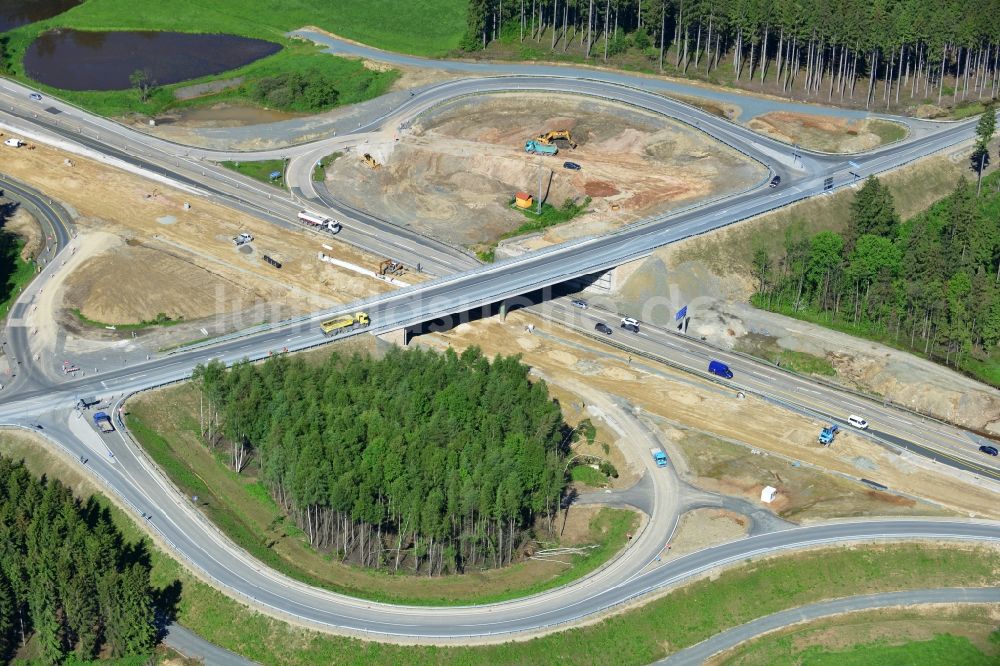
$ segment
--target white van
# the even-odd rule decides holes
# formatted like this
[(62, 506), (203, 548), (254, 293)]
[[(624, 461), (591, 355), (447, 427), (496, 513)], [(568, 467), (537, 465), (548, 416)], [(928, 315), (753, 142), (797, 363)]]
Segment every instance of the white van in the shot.
[(863, 430), (869, 428), (869, 423), (864, 419), (859, 416), (855, 415), (850, 415), (848, 419), (848, 423), (853, 427)]

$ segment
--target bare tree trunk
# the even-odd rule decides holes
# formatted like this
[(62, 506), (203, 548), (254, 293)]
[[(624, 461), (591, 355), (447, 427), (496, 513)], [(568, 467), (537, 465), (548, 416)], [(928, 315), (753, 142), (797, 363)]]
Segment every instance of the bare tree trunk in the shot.
[(664, 1), (661, 6), (661, 17), (660, 40), (659, 66), (659, 70), (663, 72), (664, 56), (665, 34), (665, 14), (666, 4)]
[[(590, 0), (589, 4), (588, 15), (587, 43), (586, 56), (589, 60), (592, 48), (592, 38), (593, 16), (593, 8), (594, 0)], [(662, 55), (661, 57), (661, 71), (662, 69)]]
[(766, 73), (767, 57), (767, 49), (769, 33), (769, 26), (765, 24), (764, 33), (764, 38), (761, 49), (760, 56), (760, 83), (763, 85)]
[(604, 56), (603, 58), (606, 63), (608, 56), (608, 32), (609, 20), (610, 4), (610, 0), (606, 0), (606, 5), (604, 21)]

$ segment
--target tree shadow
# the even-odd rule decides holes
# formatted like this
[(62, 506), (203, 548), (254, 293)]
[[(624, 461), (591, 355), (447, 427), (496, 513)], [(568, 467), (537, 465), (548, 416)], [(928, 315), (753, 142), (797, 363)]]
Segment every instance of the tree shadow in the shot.
[(991, 158), (988, 150), (978, 148), (970, 155), (970, 171), (978, 175), (980, 168), (984, 171), (991, 165)]
[(156, 627), (158, 639), (162, 639), (166, 632), (166, 628), (176, 620), (179, 613), (179, 606), (183, 588), (182, 583), (178, 580), (174, 580), (168, 585), (153, 592), (153, 601)]

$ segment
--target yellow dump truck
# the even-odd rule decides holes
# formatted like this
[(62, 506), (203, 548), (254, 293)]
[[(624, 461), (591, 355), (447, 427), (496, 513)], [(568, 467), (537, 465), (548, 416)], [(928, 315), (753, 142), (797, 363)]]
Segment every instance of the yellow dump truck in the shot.
[(329, 320), (321, 322), (320, 326), (323, 333), (328, 336), (333, 336), (357, 329), (367, 327), (370, 323), (368, 314), (364, 312), (359, 312), (352, 315), (345, 315)]

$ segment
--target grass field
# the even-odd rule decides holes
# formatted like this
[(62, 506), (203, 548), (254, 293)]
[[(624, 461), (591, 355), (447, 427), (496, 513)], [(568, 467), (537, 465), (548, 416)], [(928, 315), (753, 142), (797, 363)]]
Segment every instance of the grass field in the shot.
[[(224, 161), (219, 164), (241, 174), (265, 183), (284, 187), (284, 176), (285, 164), (284, 160), (278, 159), (273, 160), (268, 160), (244, 162)], [(277, 178), (271, 180), (271, 174), (276, 172), (279, 174)]]
[(825, 618), (770, 634), (740, 646), (717, 658), (713, 663), (728, 666), (769, 666), (773, 664), (837, 665), (888, 664), (982, 665), (999, 663), (1000, 657), (1000, 631), (995, 620), (990, 619), (990, 606), (963, 605), (952, 607), (935, 607), (877, 610)]
[(229, 33), (278, 41), (284, 33), (307, 26), (315, 26), (346, 38), (389, 50), (428, 56), (440, 56), (456, 48), (465, 30), (467, 0), (369, 0), (361, 3), (348, 0), (263, 0), (256, 2), (241, 0), (156, 0), (89, 0), (57, 17), (12, 31), (16, 36), (12, 43), (16, 50), (23, 34), (33, 35), (52, 27), (68, 27), (91, 30), (171, 30), (187, 32)]
[(516, 598), (555, 587), (585, 575), (607, 561), (627, 543), (627, 533), (636, 531), (637, 515), (627, 510), (604, 509), (590, 521), (587, 543), (598, 546), (564, 564), (533, 559), (504, 569), (469, 572), (464, 575), (437, 577), (398, 575), (353, 567), (309, 547), (300, 529), (285, 517), (263, 487), (252, 475), (234, 475), (198, 437), (198, 393), (193, 385), (184, 385), (131, 401), (127, 423), (136, 438), (186, 496), (199, 496), (199, 508), (234, 541), (270, 566), (305, 582), (363, 598), (419, 605), (446, 605), (460, 603), (483, 603)]
[[(176, 561), (147, 543), (151, 554), (153, 587), (179, 595), (175, 607), (177, 620), (212, 642), (266, 665), (359, 664), (407, 663), (416, 666), (447, 663), (467, 666), (567, 662), (583, 666), (647, 664), (723, 630), (780, 610), (832, 597), (920, 587), (975, 586), (994, 584), (1000, 557), (994, 550), (923, 547), (910, 545), (828, 549), (744, 564), (717, 577), (688, 585), (661, 599), (603, 621), (534, 640), (491, 646), (460, 648), (393, 645), (319, 634), (261, 615), (196, 579)], [(93, 481), (54, 455), (28, 455), (29, 470), (67, 480), (83, 496), (98, 491)], [(127, 543), (137, 543), (144, 538), (131, 518), (107, 503)], [(9, 435), (0, 434), (0, 449), (14, 455), (31, 453), (39, 445), (18, 441), (11, 450)]]

